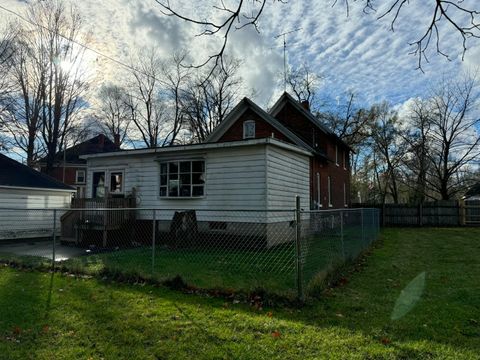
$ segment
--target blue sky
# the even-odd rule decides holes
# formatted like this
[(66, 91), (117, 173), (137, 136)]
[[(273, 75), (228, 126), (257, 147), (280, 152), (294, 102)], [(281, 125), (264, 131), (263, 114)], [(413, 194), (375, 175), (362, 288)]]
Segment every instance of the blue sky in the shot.
[[(278, 80), (283, 71), (282, 41), (273, 39), (277, 34), (301, 27), (302, 30), (288, 36), (288, 63), (294, 66), (304, 63), (323, 77), (321, 84), (319, 96), (333, 102), (349, 91), (354, 91), (365, 104), (386, 100), (398, 105), (413, 97), (422, 96), (430, 84), (445, 75), (454, 76), (468, 70), (473, 72), (480, 64), (480, 41), (471, 41), (464, 61), (461, 61), (461, 40), (455, 32), (442, 28), (442, 49), (451, 56), (451, 62), (436, 54), (433, 47), (429, 53), (429, 63), (424, 64), (423, 73), (417, 69), (417, 57), (408, 54), (413, 50), (408, 44), (417, 39), (425, 30), (431, 15), (433, 1), (411, 1), (405, 7), (397, 21), (395, 32), (389, 30), (391, 16), (377, 21), (381, 8), (376, 13), (364, 14), (362, 2), (351, 2), (349, 17), (341, 1), (333, 8), (333, 0), (291, 0), (286, 3), (268, 1), (259, 25), (260, 34), (250, 27), (234, 32), (229, 41), (228, 54), (243, 59), (241, 74), (245, 81), (245, 95), (251, 94), (254, 88), (257, 104), (264, 106), (271, 104), (282, 90)], [(218, 44), (215, 39), (194, 37), (199, 30), (177, 18), (163, 16), (154, 0), (107, 0), (102, 1), (86, 0), (76, 3), (86, 18), (94, 37), (92, 47), (126, 63), (139, 46), (156, 45), (167, 59), (172, 51), (186, 48), (191, 52), (193, 61), (201, 62)], [(186, 14), (201, 17), (218, 16), (211, 6), (215, 1), (192, 2), (171, 0), (171, 4)], [(99, 83), (119, 78), (119, 66), (99, 57), (95, 74)], [(1, 4), (13, 10), (21, 12), (28, 1), (0, 0)], [(12, 19), (12, 15), (2, 13), (2, 23)], [(474, 0), (467, 0), (463, 3), (479, 7)]]

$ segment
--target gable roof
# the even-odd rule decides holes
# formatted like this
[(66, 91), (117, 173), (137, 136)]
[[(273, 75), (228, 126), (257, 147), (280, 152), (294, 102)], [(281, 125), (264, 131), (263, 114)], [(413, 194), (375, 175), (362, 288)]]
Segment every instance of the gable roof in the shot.
[(319, 119), (306, 109), (296, 100), (288, 93), (284, 92), (276, 102), (273, 106), (269, 112), (270, 116), (276, 117), (285, 104), (289, 103), (299, 112), (307, 119), (319, 129), (326, 134), (334, 138), (343, 144), (344, 146), (353, 151), (351, 147), (340, 138), (331, 130), (322, 123)]
[[(65, 159), (66, 163), (78, 163), (82, 164), (87, 162), (79, 157), (82, 155), (95, 154), (100, 153), (118, 151), (120, 150), (109, 138), (102, 134), (96, 136), (74, 146), (67, 148), (65, 152)], [(64, 158), (64, 154), (63, 151), (60, 151), (55, 154), (54, 161), (57, 162), (63, 162)], [(47, 162), (45, 157), (38, 162), (43, 163)]]
[(0, 186), (34, 188), (59, 190), (76, 191), (73, 188), (49, 176), (39, 172), (8, 157), (0, 153)]
[(234, 108), (220, 124), (215, 129), (207, 138), (204, 142), (217, 142), (225, 133), (246, 110), (250, 109), (256, 113), (262, 119), (284, 135), (295, 144), (313, 153), (317, 153), (318, 152), (296, 135), (277, 120), (261, 108), (251, 100), (245, 97)]

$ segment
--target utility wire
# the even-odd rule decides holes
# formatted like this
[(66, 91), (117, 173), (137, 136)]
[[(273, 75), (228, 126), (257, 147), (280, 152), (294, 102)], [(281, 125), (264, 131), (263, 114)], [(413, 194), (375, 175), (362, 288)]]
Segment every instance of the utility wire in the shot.
[(5, 11), (16, 16), (22, 20), (30, 24), (44, 29), (65, 39), (94, 53), (111, 61), (128, 69), (159, 81), (160, 83), (164, 83), (161, 80), (134, 67), (103, 53), (80, 42), (74, 39), (68, 37), (60, 33), (55, 32), (51, 29), (45, 26), (36, 23), (32, 21), (20, 14), (12, 10), (7, 8), (0, 4), (0, 9)]

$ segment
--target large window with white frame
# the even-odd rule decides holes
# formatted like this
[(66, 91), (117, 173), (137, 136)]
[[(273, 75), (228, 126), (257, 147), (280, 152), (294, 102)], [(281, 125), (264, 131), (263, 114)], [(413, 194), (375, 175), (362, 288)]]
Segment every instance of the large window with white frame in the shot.
[(160, 162), (160, 190), (159, 197), (184, 198), (202, 197), (205, 193), (205, 160), (182, 160), (178, 161)]
[(243, 139), (246, 139), (255, 138), (255, 121), (253, 120), (248, 120), (243, 122)]

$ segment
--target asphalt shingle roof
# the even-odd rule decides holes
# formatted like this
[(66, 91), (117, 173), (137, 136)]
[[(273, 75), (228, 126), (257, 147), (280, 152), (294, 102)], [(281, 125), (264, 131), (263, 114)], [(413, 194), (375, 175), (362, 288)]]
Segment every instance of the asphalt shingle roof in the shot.
[(25, 187), (46, 189), (65, 190), (74, 190), (73, 188), (45, 174), (41, 173), (10, 158), (4, 155), (0, 154), (0, 186)]

